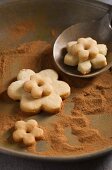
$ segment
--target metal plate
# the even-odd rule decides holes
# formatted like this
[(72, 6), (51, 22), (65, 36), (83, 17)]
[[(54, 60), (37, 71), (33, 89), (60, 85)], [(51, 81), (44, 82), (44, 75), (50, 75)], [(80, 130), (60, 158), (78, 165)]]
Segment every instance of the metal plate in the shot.
[[(46, 0), (48, 1), (40, 0), (13, 0), (11, 1), (7, 1), (1, 2), (0, 7), (0, 47), (13, 47), (17, 46), (22, 43), (27, 42), (34, 40), (44, 40), (53, 43), (56, 37), (60, 32), (69, 26), (74, 24), (78, 22), (90, 20), (97, 19), (101, 18), (108, 10), (108, 6), (100, 3), (96, 3), (84, 1), (64, 0)], [(53, 157), (39, 156), (28, 153), (23, 149), (18, 148), (16, 145), (10, 145), (5, 143), (3, 138), (10, 134), (6, 133), (4, 137), (0, 140), (0, 150), (8, 154), (14, 154), (23, 156), (36, 158), (46, 160), (50, 159), (55, 160), (74, 160), (83, 159), (95, 156), (101, 155), (108, 152), (112, 149), (110, 146), (102, 149), (102, 150), (92, 153), (86, 153), (82, 155), (72, 155), (66, 158), (63, 154), (61, 157)], [(24, 38), (15, 41), (8, 32), (8, 28), (12, 27), (18, 24), (18, 23), (26, 21), (31, 20), (35, 23), (36, 27), (36, 31), (28, 33)], [(107, 118), (105, 114), (102, 116), (90, 116), (89, 119), (91, 119), (94, 127), (95, 126), (105, 133), (106, 136), (107, 132), (110, 138), (112, 129), (112, 114)], [(1, 94), (0, 103), (0, 108), (1, 112), (5, 113), (14, 114), (17, 110), (19, 106), (11, 101), (3, 100)], [(55, 120), (56, 116), (46, 117), (42, 116), (40, 115), (33, 117), (43, 124), (48, 124), (54, 120)], [(65, 105), (65, 112), (69, 110), (70, 112), (73, 108), (73, 105), (68, 101)], [(56, 36), (52, 36), (51, 30), (56, 30)], [(39, 146), (45, 147), (45, 143), (40, 143)], [(109, 126), (107, 130), (106, 124)], [(70, 134), (68, 129), (68, 135)], [(73, 98), (74, 93), (72, 93)], [(44, 66), (41, 67), (44, 68)]]

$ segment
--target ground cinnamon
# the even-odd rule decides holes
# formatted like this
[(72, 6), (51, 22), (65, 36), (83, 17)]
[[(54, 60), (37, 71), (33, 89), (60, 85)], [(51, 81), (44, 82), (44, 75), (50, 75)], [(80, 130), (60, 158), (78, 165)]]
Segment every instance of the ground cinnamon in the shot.
[(32, 42), (26, 43), (21, 45), (18, 47), (14, 49), (1, 49), (0, 52), (0, 93), (7, 89), (7, 88), (11, 81), (15, 78), (19, 71), (20, 70), (25, 68), (29, 68), (35, 70), (35, 71), (39, 71), (41, 67), (41, 57), (43, 56), (45, 57), (51, 55), (52, 51), (51, 45), (43, 41), (34, 41)]
[[(61, 76), (61, 78), (68, 81), (72, 89), (72, 93), (69, 99), (65, 100), (62, 107), (61, 112), (55, 115), (51, 115), (43, 113), (38, 114), (34, 118), (38, 120), (40, 125), (44, 130), (44, 140), (36, 143), (36, 145), (26, 148), (29, 152), (40, 155), (49, 155), (53, 156), (60, 155), (74, 155), (83, 154), (91, 152), (102, 149), (107, 147), (112, 146), (112, 136), (107, 136), (103, 135), (101, 131), (92, 125), (89, 115), (104, 115), (102, 114), (112, 115), (112, 74), (109, 70), (107, 72), (95, 78), (91, 79), (82, 80), (82, 79), (71, 80), (64, 76)], [(26, 68), (32, 68), (36, 69), (36, 65), (41, 66), (41, 63), (43, 69), (49, 66), (44, 61), (48, 61), (50, 67), (52, 67), (52, 60), (48, 59), (51, 58), (51, 46), (44, 42), (38, 41), (39, 42), (34, 42), (26, 43), (15, 49), (3, 52), (2, 53), (4, 59), (1, 63), (2, 76), (6, 79), (10, 80), (16, 76), (15, 74), (11, 77), (9, 66), (10, 62), (15, 62), (15, 59), (21, 63), (24, 68), (26, 66), (22, 64), (28, 60), (28, 67)], [(27, 119), (28, 115), (20, 111), (19, 104), (18, 102), (11, 101), (8, 97), (6, 93), (2, 93), (0, 99), (0, 109), (1, 107), (0, 116), (0, 129), (1, 133), (0, 136), (1, 142), (3, 146), (9, 145), (9, 147), (15, 147), (18, 149), (17, 145), (13, 143), (10, 143), (8, 139), (9, 135), (4, 135), (13, 127), (16, 120)], [(37, 55), (42, 61), (35, 65), (37, 61)], [(29, 63), (29, 58), (33, 59)], [(42, 151), (39, 150), (45, 147)], [(18, 70), (21, 68), (19, 66)], [(2, 66), (5, 65), (5, 67)]]
[(20, 40), (21, 38), (25, 37), (28, 33), (33, 32), (35, 32), (36, 28), (35, 29), (35, 25), (33, 21), (34, 20), (27, 20), (25, 21), (16, 23), (16, 24), (12, 26), (8, 29), (10, 36), (11, 34), (12, 39)]

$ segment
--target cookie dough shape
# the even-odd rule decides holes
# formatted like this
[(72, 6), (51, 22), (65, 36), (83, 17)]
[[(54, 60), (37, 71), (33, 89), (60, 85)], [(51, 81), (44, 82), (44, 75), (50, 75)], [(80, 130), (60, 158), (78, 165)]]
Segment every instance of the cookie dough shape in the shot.
[(36, 140), (39, 140), (43, 138), (43, 133), (44, 135), (43, 129), (39, 128), (38, 124), (36, 120), (31, 119), (27, 121), (26, 122), (22, 120), (21, 121), (17, 121), (15, 124), (15, 129), (13, 133), (13, 140), (16, 142), (22, 142), (27, 146), (29, 146), (35, 144)]
[(100, 69), (106, 66), (107, 64), (106, 56), (107, 54), (107, 46), (104, 44), (97, 44), (97, 41), (96, 41), (90, 37), (86, 37), (88, 38), (80, 38), (76, 41), (72, 41), (67, 43), (67, 48), (66, 46), (67, 52), (67, 53), (64, 57), (64, 64), (74, 67), (78, 65), (77, 70), (84, 75), (90, 73), (93, 67), (95, 69)]
[(11, 83), (7, 90), (8, 96), (14, 100), (20, 100), (20, 107), (22, 111), (32, 114), (32, 115), (37, 113), (41, 111), (41, 110), (52, 113), (56, 113), (59, 112), (62, 104), (62, 99), (63, 99), (67, 98), (70, 94), (70, 87), (66, 82), (58, 80), (58, 75), (55, 71), (51, 69), (47, 69), (39, 72), (40, 73), (36, 73), (29, 69), (24, 69), (20, 71), (17, 77), (17, 81)]

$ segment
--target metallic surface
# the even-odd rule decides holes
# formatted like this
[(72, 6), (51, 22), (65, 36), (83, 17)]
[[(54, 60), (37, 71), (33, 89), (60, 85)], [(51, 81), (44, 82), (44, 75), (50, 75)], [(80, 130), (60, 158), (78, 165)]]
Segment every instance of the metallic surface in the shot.
[[(101, 3), (96, 3), (84, 1), (76, 0), (77, 1), (71, 0), (46, 0), (48, 1), (42, 0), (15, 0), (7, 1), (8, 0), (0, 2), (0, 47), (14, 47), (21, 43), (39, 39), (47, 41), (53, 43), (55, 40), (57, 38), (52, 36), (51, 31), (53, 28), (57, 32), (57, 36), (65, 29), (71, 25), (72, 25), (79, 22), (86, 21), (90, 21), (94, 19), (98, 19), (105, 15), (108, 10), (108, 5), (105, 5)], [(13, 146), (9, 145), (5, 146), (2, 140), (0, 142), (0, 151), (8, 154), (19, 155), (23, 157), (27, 157), (32, 158), (30, 157), (40, 160), (52, 160), (65, 161), (85, 159), (96, 156), (100, 156), (107, 153), (108, 152), (110, 152), (112, 148), (110, 147), (94, 153), (90, 153), (82, 155), (76, 156), (71, 156), (68, 158), (63, 156), (61, 157), (54, 157), (54, 158), (43, 156), (38, 156), (28, 153), (30, 154), (27, 153), (23, 150), (18, 149), (15, 145)], [(19, 40), (15, 42), (14, 39), (12, 39), (10, 34), (8, 34), (8, 28), (17, 24), (17, 23), (25, 21), (30, 19), (34, 21), (36, 25), (36, 31), (37, 32), (28, 34), (24, 39)], [(13, 102), (6, 102), (8, 103), (3, 102), (2, 98), (0, 98), (0, 109), (5, 115), (5, 112), (9, 112), (13, 114), (14, 114), (17, 108), (19, 107), (18, 104), (13, 104)], [(51, 117), (48, 120), (46, 117), (44, 118), (38, 115), (39, 116), (33, 117), (35, 118), (42, 123), (48, 123), (53, 120), (51, 119), (55, 119), (55, 116)], [(106, 124), (109, 124), (112, 119), (112, 116), (107, 119), (103, 118), (103, 120), (107, 120), (105, 122), (104, 130), (106, 134)], [(98, 126), (102, 124), (102, 116), (100, 120), (100, 118), (92, 118), (92, 120), (96, 120)], [(110, 124), (109, 126), (108, 131), (110, 131), (111, 133), (112, 128)], [(70, 105), (69, 109), (72, 109)]]

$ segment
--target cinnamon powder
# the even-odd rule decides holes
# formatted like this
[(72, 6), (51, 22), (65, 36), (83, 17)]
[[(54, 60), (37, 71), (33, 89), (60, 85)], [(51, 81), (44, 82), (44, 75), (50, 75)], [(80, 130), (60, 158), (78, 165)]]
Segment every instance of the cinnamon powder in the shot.
[[(29, 152), (40, 155), (49, 155), (53, 156), (60, 155), (74, 155), (83, 154), (99, 150), (107, 147), (112, 146), (112, 136), (108, 137), (104, 136), (101, 131), (93, 126), (90, 119), (89, 119), (88, 115), (93, 115), (112, 114), (112, 73), (108, 71), (107, 72), (95, 78), (91, 79), (82, 80), (82, 79), (71, 80), (66, 78), (62, 75), (62, 79), (67, 80), (71, 86), (72, 92), (71, 96), (66, 100), (63, 103), (61, 111), (57, 114), (53, 116), (54, 115), (45, 114), (41, 113), (35, 116), (36, 119), (39, 120), (39, 124), (44, 130), (44, 137), (43, 141), (48, 145), (47, 150), (39, 151), (40, 148), (38, 147), (39, 141), (36, 145), (26, 148)], [(20, 65), (14, 74), (11, 71), (11, 62), (14, 62), (16, 67), (19, 62), (22, 68), (34, 68), (35, 71), (40, 69), (42, 63), (42, 68), (47, 67), (53, 67), (51, 58), (52, 54), (52, 49), (50, 45), (45, 42), (39, 41), (34, 42), (26, 43), (15, 49), (6, 51), (1, 53), (3, 59), (1, 61), (1, 65), (2, 78), (9, 80), (5, 84), (5, 89), (12, 78), (16, 77), (17, 73), (20, 68)], [(27, 119), (28, 117), (26, 113), (21, 112), (19, 106), (19, 102), (15, 102), (9, 99), (6, 93), (2, 93), (0, 99), (0, 109), (1, 107), (0, 116), (0, 129), (1, 133), (0, 136), (1, 142), (4, 146), (9, 144), (10, 146), (15, 145), (14, 143), (9, 143), (9, 141), (4, 135), (9, 129), (13, 127), (16, 120)], [(49, 61), (49, 66), (47, 65), (45, 61)], [(37, 59), (42, 59), (37, 64)], [(42, 144), (41, 147), (45, 147)], [(17, 59), (17, 64), (15, 61)], [(68, 134), (66, 133), (68, 130)]]
[(35, 71), (39, 71), (41, 67), (41, 64), (40, 66), (42, 56), (46, 57), (50, 55), (51, 55), (52, 51), (51, 45), (46, 42), (42, 41), (35, 41), (24, 44), (23, 44), (18, 47), (14, 49), (0, 49), (0, 93), (7, 89), (7, 88), (10, 83), (17, 75), (19, 71), (20, 70), (26, 68), (26, 69), (29, 68)]
[(8, 29), (11, 36), (14, 40), (16, 39), (17, 40), (22, 38), (28, 34), (28, 33), (33, 32), (36, 30), (34, 22), (31, 20), (26, 20), (28, 21), (19, 22), (15, 25)]

